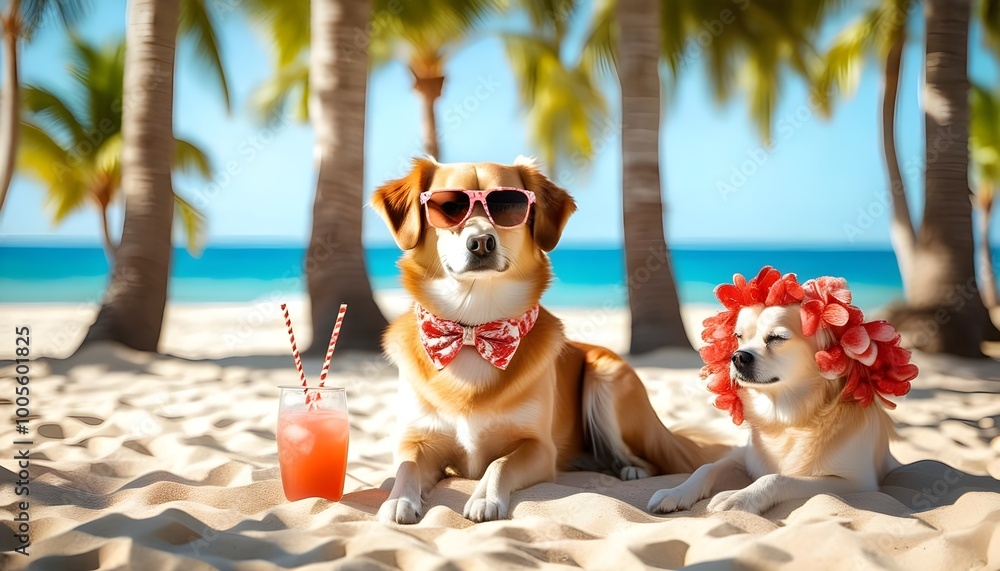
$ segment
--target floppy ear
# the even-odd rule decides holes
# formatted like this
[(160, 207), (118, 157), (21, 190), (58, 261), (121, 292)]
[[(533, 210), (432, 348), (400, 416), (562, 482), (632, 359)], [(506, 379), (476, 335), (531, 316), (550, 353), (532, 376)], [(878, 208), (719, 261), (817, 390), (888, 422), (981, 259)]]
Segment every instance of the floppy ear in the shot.
[(413, 160), (413, 168), (405, 177), (387, 182), (373, 193), (371, 205), (384, 220), (391, 231), (398, 246), (404, 250), (413, 249), (419, 243), (423, 229), (423, 220), (419, 196), (428, 186), (438, 163), (425, 159), (419, 158)]
[(534, 163), (519, 156), (515, 163), (526, 189), (535, 193), (536, 201), (533, 216), (532, 233), (536, 244), (543, 250), (547, 252), (553, 250), (557, 244), (570, 215), (576, 210), (575, 202), (568, 192), (555, 184), (538, 171)]

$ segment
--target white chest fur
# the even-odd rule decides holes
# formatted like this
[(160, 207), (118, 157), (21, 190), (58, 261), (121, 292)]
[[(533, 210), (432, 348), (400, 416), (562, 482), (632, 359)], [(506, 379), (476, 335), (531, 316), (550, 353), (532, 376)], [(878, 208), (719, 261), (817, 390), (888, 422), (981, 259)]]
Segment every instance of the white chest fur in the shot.
[(464, 384), (478, 386), (484, 386), (497, 381), (500, 373), (498, 369), (480, 355), (474, 347), (464, 346), (454, 360), (443, 371), (452, 377), (454, 382)]
[(448, 276), (425, 282), (425, 291), (431, 306), (440, 312), (439, 317), (465, 324), (477, 325), (500, 319), (515, 317), (526, 311), (525, 300), (530, 298), (531, 282), (489, 277), (460, 281)]
[(466, 451), (465, 477), (476, 479), (481, 477), (491, 462), (502, 455), (510, 451), (505, 449), (517, 440), (509, 437), (511, 432), (518, 432), (518, 427), (537, 426), (542, 407), (537, 403), (524, 403), (516, 409), (492, 412), (487, 410), (478, 411), (473, 415), (456, 417), (454, 421), (456, 442)]

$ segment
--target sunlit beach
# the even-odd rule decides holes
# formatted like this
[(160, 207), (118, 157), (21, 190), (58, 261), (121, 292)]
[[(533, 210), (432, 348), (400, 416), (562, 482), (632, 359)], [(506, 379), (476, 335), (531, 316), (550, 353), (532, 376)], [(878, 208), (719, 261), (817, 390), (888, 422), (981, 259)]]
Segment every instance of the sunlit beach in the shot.
[(1000, 2), (993, 0), (705, 0), (509, 0), (9, 0), (0, 4), (0, 462), (0, 569), (26, 569), (1000, 569), (1000, 316), (992, 209), (1000, 174)]

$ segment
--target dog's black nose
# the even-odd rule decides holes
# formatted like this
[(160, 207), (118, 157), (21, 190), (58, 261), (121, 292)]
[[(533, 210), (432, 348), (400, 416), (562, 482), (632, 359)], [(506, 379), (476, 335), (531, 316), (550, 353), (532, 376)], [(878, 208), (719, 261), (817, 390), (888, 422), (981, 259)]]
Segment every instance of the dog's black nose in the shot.
[(491, 253), (496, 247), (496, 240), (493, 235), (485, 234), (469, 237), (466, 244), (469, 251), (478, 256), (483, 257)]
[(747, 351), (739, 350), (732, 355), (732, 363), (740, 370), (744, 370), (753, 363), (754, 355)]

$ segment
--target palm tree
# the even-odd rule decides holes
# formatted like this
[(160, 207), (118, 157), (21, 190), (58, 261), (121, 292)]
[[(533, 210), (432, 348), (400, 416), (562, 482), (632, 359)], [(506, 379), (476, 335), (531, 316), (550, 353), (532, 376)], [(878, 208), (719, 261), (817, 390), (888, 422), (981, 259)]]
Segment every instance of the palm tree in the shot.
[[(733, 96), (738, 84), (732, 78), (743, 76), (751, 113), (763, 138), (769, 139), (773, 112), (782, 84), (784, 68), (805, 75), (812, 64), (811, 40), (832, 2), (798, 2), (794, 0), (742, 4), (724, 0), (606, 0), (596, 4), (589, 34), (585, 35), (578, 65), (567, 65), (558, 49), (567, 17), (557, 18), (550, 26), (554, 33), (539, 25), (548, 14), (565, 14), (574, 7), (572, 2), (527, 3), (536, 31), (530, 42), (519, 38), (507, 45), (528, 111), (535, 143), (550, 159), (568, 155), (583, 159), (590, 155), (594, 125), (603, 122), (604, 100), (593, 80), (603, 72), (616, 70), (622, 93), (622, 174), (623, 218), (630, 307), (633, 316), (631, 351), (637, 353), (663, 347), (691, 347), (680, 318), (679, 302), (663, 228), (664, 209), (661, 193), (659, 149), (661, 83), (658, 74), (659, 56), (668, 63), (669, 79), (676, 82), (690, 62), (702, 57), (719, 103)], [(579, 159), (574, 166), (585, 166), (588, 161)]]
[[(973, 162), (975, 177), (978, 181), (974, 203), (977, 207), (979, 233), (978, 256), (982, 297), (985, 305), (992, 309), (999, 304), (989, 238), (992, 212), (996, 188), (1000, 183), (1000, 93), (988, 90), (978, 85), (973, 85), (970, 125), (970, 150)], [(979, 0), (978, 5), (978, 16), (983, 26), (985, 42), (995, 55), (1000, 55), (1000, 0)]]
[(917, 240), (911, 282), (910, 314), (917, 318), (902, 320), (903, 331), (912, 345), (927, 351), (980, 357), (986, 311), (980, 297), (975, 291), (974, 243), (969, 183), (969, 83), (967, 75), (970, 0), (927, 0), (925, 6), (926, 38), (924, 108), (926, 161), (924, 214)]
[(112, 340), (140, 350), (156, 351), (160, 334), (171, 262), (171, 232), (174, 196), (171, 179), (175, 142), (172, 130), (174, 59), (179, 16), (179, 0), (131, 0), (128, 10), (124, 78), (124, 102), (122, 112), (122, 187), (125, 198), (125, 214), (121, 242), (117, 252), (112, 277), (96, 320), (84, 341)]
[[(441, 160), (435, 105), (442, 92), (444, 81), (444, 66), (451, 53), (487, 15), (497, 13), (501, 6), (500, 0), (433, 0), (417, 3), (394, 0), (374, 0), (372, 16), (370, 34), (355, 34), (344, 40), (339, 49), (344, 60), (356, 57), (369, 58), (373, 68), (395, 59), (404, 61), (414, 78), (414, 89), (421, 101), (422, 142), (426, 153)], [(276, 54), (276, 73), (255, 94), (256, 105), (266, 117), (285, 106), (291, 98), (296, 102), (294, 109), (296, 117), (301, 120), (308, 119), (308, 61), (304, 55), (309, 46), (308, 18), (299, 18), (309, 10), (308, 0), (251, 0), (248, 7), (252, 18), (263, 24), (272, 38)]]
[[(177, 144), (172, 132), (173, 81), (176, 39), (179, 32), (194, 41), (196, 50), (208, 64), (219, 82), (227, 109), (230, 105), (228, 89), (215, 31), (214, 18), (204, 0), (135, 0), (128, 4), (123, 96), (119, 103), (122, 113), (121, 187), (125, 198), (125, 215), (120, 243), (116, 250), (112, 274), (96, 319), (83, 341), (112, 340), (140, 350), (157, 351), (166, 300), (172, 253), (171, 233), (176, 195), (172, 188), (171, 172), (176, 156), (186, 157), (180, 164), (197, 164), (189, 148)], [(179, 210), (188, 229), (197, 228), (197, 213), (184, 202)], [(189, 242), (196, 236), (189, 233)]]
[(318, 353), (326, 350), (325, 340), (333, 328), (339, 304), (345, 301), (351, 308), (351, 318), (345, 322), (339, 345), (346, 348), (377, 350), (386, 321), (374, 301), (367, 274), (362, 243), (362, 227), (364, 144), (365, 107), (368, 67), (367, 51), (348, 55), (342, 47), (352, 40), (356, 31), (365, 29), (371, 14), (371, 2), (362, 0), (311, 0), (311, 38), (309, 80), (309, 113), (314, 127), (317, 182), (311, 234), (305, 264), (312, 319), (313, 341), (310, 351)]
[(54, 13), (58, 14), (64, 26), (69, 27), (81, 13), (84, 3), (80, 0), (9, 0), (6, 12), (0, 15), (0, 25), (2, 29), (1, 49), (3, 71), (0, 80), (0, 210), (2, 210), (13, 174), (18, 144), (20, 103), (18, 51), (20, 42), (30, 39), (39, 26)]
[[(28, 172), (46, 187), (55, 223), (84, 206), (89, 197), (101, 213), (101, 233), (109, 261), (113, 263), (117, 244), (109, 228), (107, 211), (121, 187), (122, 139), (122, 112), (125, 47), (124, 40), (102, 47), (94, 46), (73, 35), (70, 73), (76, 88), (74, 93), (61, 96), (40, 86), (25, 85), (23, 103), (28, 116), (22, 120), (21, 131), (22, 144), (19, 162), (22, 172)], [(183, 199), (174, 193), (174, 207), (183, 224), (189, 250), (194, 253), (200, 249), (204, 238), (204, 216)], [(211, 172), (209, 161), (204, 152), (188, 141), (176, 139), (173, 168), (194, 171), (207, 178)]]
[(660, 83), (658, 71), (660, 49), (660, 28), (658, 0), (618, 0), (617, 18), (620, 26), (618, 48), (618, 76), (621, 89), (622, 137), (621, 141), (624, 235), (630, 306), (632, 318), (630, 352), (639, 353), (663, 347), (691, 348), (681, 319), (679, 298), (666, 244), (664, 228), (664, 209), (661, 190), (659, 150), (660, 120)]
[(908, 11), (915, 5), (911, 0), (880, 0), (878, 4), (868, 10), (858, 19), (838, 34), (824, 58), (823, 65), (816, 82), (817, 93), (823, 110), (827, 115), (832, 114), (833, 96), (836, 92), (853, 93), (856, 89), (865, 61), (872, 56), (882, 62), (882, 82), (880, 120), (882, 134), (881, 145), (887, 172), (893, 217), (891, 222), (890, 237), (903, 283), (904, 297), (909, 290), (909, 279), (911, 275), (916, 238), (897, 154), (895, 136), (895, 124), (902, 58), (907, 36)]
[(980, 280), (980, 289), (984, 304), (989, 308), (997, 307), (998, 301), (990, 241), (991, 218), (996, 189), (1000, 182), (1000, 93), (989, 90), (982, 86), (973, 84), (971, 102), (970, 139), (970, 151), (977, 190), (974, 199), (977, 217), (978, 239), (976, 247)]
[(451, 50), (461, 43), (486, 15), (496, 13), (500, 7), (498, 0), (430, 0), (418, 3), (387, 0), (376, 0), (373, 15), (373, 37), (370, 51), (373, 65), (377, 66), (393, 59), (404, 61), (414, 78), (414, 89), (421, 101), (421, 125), (424, 150), (430, 156), (441, 159), (435, 109), (435, 102), (441, 95), (444, 82), (444, 66)]
[[(504, 35), (508, 56), (519, 84), (520, 98), (527, 111), (530, 137), (553, 173), (560, 173), (559, 165), (568, 161), (576, 171), (587, 169), (603, 131), (608, 133), (609, 109), (598, 78), (610, 76), (617, 67), (622, 88), (622, 200), (628, 293), (632, 317), (630, 352), (638, 354), (662, 347), (691, 347), (680, 316), (680, 305), (664, 233), (658, 153), (660, 84), (657, 70), (660, 39), (656, 14), (658, 1), (617, 0), (597, 3), (582, 47), (576, 59), (566, 56), (567, 23), (576, 7), (571, 3), (523, 2), (532, 23), (532, 33)], [(619, 44), (618, 21), (628, 40)]]

